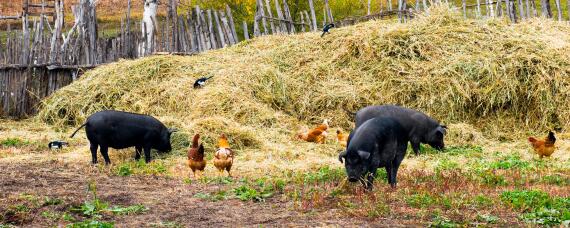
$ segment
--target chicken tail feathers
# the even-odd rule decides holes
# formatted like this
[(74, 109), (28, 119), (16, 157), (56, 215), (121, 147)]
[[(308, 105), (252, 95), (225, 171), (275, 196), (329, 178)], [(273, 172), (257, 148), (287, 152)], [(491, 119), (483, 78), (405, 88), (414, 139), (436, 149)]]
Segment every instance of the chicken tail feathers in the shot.
[(200, 136), (201, 135), (197, 134), (193, 137), (192, 146), (192, 148), (198, 148), (198, 143)]
[(550, 131), (547, 137), (547, 141), (551, 142), (550, 143), (554, 144), (556, 140), (556, 137), (555, 137), (553, 132), (551, 131)]

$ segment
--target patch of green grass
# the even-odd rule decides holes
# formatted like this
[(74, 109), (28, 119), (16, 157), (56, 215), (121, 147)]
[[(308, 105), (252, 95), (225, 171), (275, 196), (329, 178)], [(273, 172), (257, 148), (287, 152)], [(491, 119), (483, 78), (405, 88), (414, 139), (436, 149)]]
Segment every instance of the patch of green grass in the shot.
[(429, 227), (446, 228), (450, 228), (459, 227), (460, 225), (449, 219), (441, 216), (435, 216), (431, 223), (430, 223)]
[(446, 158), (439, 160), (439, 161), (435, 169), (438, 172), (457, 169), (459, 168), (459, 164), (458, 163), (451, 160), (446, 157)]
[(390, 213), (390, 206), (383, 202), (377, 202), (371, 210), (368, 210), (367, 216), (371, 218), (376, 218), (381, 216), (386, 215)]
[(480, 182), (486, 185), (491, 186), (503, 186), (507, 185), (507, 182), (504, 176), (495, 172), (494, 170), (478, 170), (480, 171), (476, 171), (476, 173), (479, 178)]
[(551, 205), (551, 201), (548, 194), (544, 192), (535, 190), (528, 191), (526, 190), (519, 191), (515, 190), (513, 191), (507, 191), (503, 192), (500, 196), (501, 200), (514, 208), (524, 212), (525, 211), (532, 211), (539, 208), (546, 207)]
[(204, 176), (199, 179), (200, 181), (201, 182), (205, 184), (223, 184), (225, 185), (233, 183), (233, 179), (230, 177), (225, 176), (221, 176), (213, 177)]
[(163, 221), (163, 222), (151, 224), (151, 227), (161, 227), (176, 228), (180, 228), (184, 227), (184, 226), (176, 222), (168, 221)]
[(46, 196), (44, 199), (43, 206), (46, 206), (59, 205), (63, 203), (63, 200), (56, 198), (51, 198)]
[(73, 222), (77, 220), (71, 215), (66, 212), (64, 212), (63, 216), (62, 214), (62, 219), (65, 221), (69, 222)]
[(70, 224), (65, 227), (70, 228), (112, 228), (114, 227), (114, 223), (112, 222), (108, 222), (93, 220), (85, 220), (87, 221), (78, 222)]
[(554, 226), (570, 221), (570, 197), (552, 197), (547, 193), (535, 190), (514, 190), (512, 191), (504, 191), (501, 195), (501, 200), (506, 204), (521, 212), (526, 212), (519, 217), (528, 222), (549, 226)]
[(123, 165), (119, 166), (117, 174), (120, 176), (129, 176), (129, 175), (133, 174), (133, 171), (132, 171), (130, 166), (126, 164), (121, 164)]
[(234, 189), (233, 190), (233, 191), (236, 197), (237, 198), (243, 201), (247, 201), (252, 200), (257, 202), (261, 202), (270, 197), (273, 195), (273, 192), (264, 190), (263, 191), (259, 191), (247, 185), (243, 185)]
[(193, 196), (196, 198), (204, 199), (209, 200), (214, 202), (224, 200), (231, 198), (231, 196), (225, 191), (219, 191), (213, 194), (213, 195), (209, 193), (197, 193)]
[(192, 184), (192, 179), (188, 178), (184, 178), (183, 181), (183, 183), (188, 185)]
[(488, 207), (493, 205), (493, 200), (487, 196), (483, 195), (478, 195), (474, 197), (473, 201), (477, 206), (482, 207)]
[(162, 175), (167, 174), (167, 169), (164, 161), (156, 159), (152, 162), (148, 164), (142, 159), (138, 161), (133, 161), (125, 162), (120, 165), (115, 167), (115, 173), (120, 176), (129, 176), (134, 174), (151, 175)]
[(107, 211), (111, 212), (116, 215), (129, 215), (140, 214), (150, 210), (143, 205), (137, 204), (139, 205), (126, 206), (128, 207), (115, 206), (107, 210)]
[(428, 208), (437, 203), (436, 199), (430, 195), (426, 193), (422, 193), (420, 194), (413, 194), (409, 196), (405, 197), (405, 200), (408, 205), (412, 207), (419, 208)]
[(563, 176), (559, 174), (551, 174), (553, 175), (548, 175), (543, 177), (541, 180), (543, 182), (549, 184), (561, 186), (566, 186), (570, 185), (570, 178), (566, 176)]
[(305, 184), (309, 184), (322, 183), (334, 181), (339, 181), (345, 178), (345, 174), (344, 169), (340, 168), (330, 168), (329, 166), (325, 166), (320, 168), (315, 172), (309, 172), (304, 174), (302, 179), (302, 183)]
[(478, 146), (451, 146), (444, 149), (446, 150), (442, 151), (447, 155), (470, 155), (478, 153), (482, 153), (483, 151), (482, 147)]
[(14, 211), (19, 212), (29, 212), (31, 210), (27, 205), (23, 204), (18, 204), (20, 205), (16, 205), (12, 206), (14, 210)]
[(499, 218), (495, 216), (488, 214), (480, 214), (478, 215), (477, 216), (477, 220), (483, 222), (490, 224), (494, 224), (498, 222), (499, 220)]
[(532, 166), (530, 162), (521, 160), (521, 159), (520, 155), (508, 155), (501, 158), (497, 161), (493, 162), (489, 164), (489, 168), (494, 169), (501, 169), (505, 170), (510, 169), (528, 169)]
[(7, 147), (20, 147), (29, 145), (31, 143), (28, 141), (23, 140), (16, 138), (8, 138), (0, 141), (0, 146)]
[(49, 220), (53, 221), (57, 221), (61, 217), (60, 213), (47, 210), (48, 211), (43, 211), (41, 214), (41, 216)]

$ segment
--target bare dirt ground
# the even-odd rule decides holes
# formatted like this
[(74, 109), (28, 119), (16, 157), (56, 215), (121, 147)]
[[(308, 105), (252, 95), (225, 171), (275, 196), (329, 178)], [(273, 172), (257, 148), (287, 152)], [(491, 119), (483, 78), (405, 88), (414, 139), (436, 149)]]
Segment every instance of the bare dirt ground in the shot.
[[(155, 176), (142, 177), (138, 176), (125, 177), (109, 176), (100, 172), (95, 168), (88, 173), (69, 166), (56, 161), (50, 162), (34, 162), (10, 163), (0, 162), (0, 211), (0, 215), (4, 215), (4, 220), (27, 227), (63, 225), (62, 221), (53, 221), (41, 216), (42, 212), (49, 209), (63, 213), (70, 208), (81, 204), (85, 201), (90, 199), (90, 195), (87, 191), (87, 186), (90, 181), (97, 183), (97, 190), (99, 198), (104, 201), (119, 205), (143, 204), (150, 210), (139, 215), (121, 216), (104, 215), (103, 220), (113, 220), (118, 227), (141, 227), (164, 226), (168, 224), (178, 224), (184, 226), (202, 227), (251, 226), (337, 226), (393, 226), (397, 224), (411, 226), (421, 226), (415, 221), (394, 221), (382, 219), (371, 220), (367, 219), (349, 219), (338, 214), (333, 211), (322, 211), (315, 214), (305, 214), (292, 209), (292, 205), (285, 200), (281, 200), (279, 196), (273, 197), (264, 202), (245, 202), (235, 199), (225, 200), (216, 202), (195, 198), (195, 193), (216, 192), (225, 186), (198, 183), (186, 184), (179, 179)], [(61, 199), (65, 202), (54, 208), (47, 206), (32, 209), (24, 215), (6, 215), (7, 206), (21, 203), (23, 194), (40, 198), (47, 197)]]

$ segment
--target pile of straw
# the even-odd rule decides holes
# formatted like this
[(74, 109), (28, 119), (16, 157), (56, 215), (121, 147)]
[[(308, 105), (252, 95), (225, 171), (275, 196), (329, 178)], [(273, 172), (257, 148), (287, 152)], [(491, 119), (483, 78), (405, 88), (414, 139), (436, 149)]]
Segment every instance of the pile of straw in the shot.
[[(169, 126), (181, 128), (188, 137), (197, 132), (202, 134), (207, 143), (214, 143), (220, 133), (225, 132), (238, 149), (272, 149), (285, 151), (278, 156), (295, 157), (295, 151), (315, 148), (313, 144), (290, 142), (297, 129), (319, 123), (325, 118), (331, 119), (331, 127), (351, 128), (353, 119), (344, 109), (355, 111), (370, 104), (398, 104), (424, 111), (446, 124), (465, 123), (475, 126), (488, 137), (518, 137), (528, 132), (537, 132), (570, 124), (570, 28), (568, 24), (542, 19), (534, 19), (513, 25), (503, 19), (475, 20), (463, 19), (461, 15), (446, 7), (431, 8), (430, 15), (420, 16), (406, 24), (382, 21), (374, 21), (338, 29), (321, 39), (317, 33), (263, 37), (241, 43), (233, 47), (189, 57), (171, 56), (157, 56), (129, 61), (121, 61), (89, 71), (81, 79), (57, 92), (44, 101), (38, 118), (59, 128), (80, 125), (90, 114), (103, 109), (114, 109), (154, 115)], [(192, 89), (195, 78), (209, 75), (215, 76), (203, 89)], [(337, 145), (331, 144), (323, 146), (329, 151)]]

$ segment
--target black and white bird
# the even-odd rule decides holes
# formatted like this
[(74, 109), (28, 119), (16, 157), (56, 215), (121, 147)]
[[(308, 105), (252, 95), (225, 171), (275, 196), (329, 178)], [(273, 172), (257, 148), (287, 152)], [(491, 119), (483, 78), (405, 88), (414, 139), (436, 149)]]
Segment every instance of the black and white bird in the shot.
[(64, 145), (68, 146), (68, 143), (63, 141), (53, 141), (48, 144), (49, 149), (53, 150), (54, 149), (62, 149)]
[(203, 77), (196, 80), (193, 86), (196, 90), (196, 88), (200, 88), (204, 86), (207, 80), (211, 79), (214, 76), (209, 76), (211, 77)]
[(331, 23), (327, 25), (323, 28), (323, 32), (321, 36), (322, 38), (327, 32), (328, 34), (330, 29), (335, 27), (336, 26), (332, 23)]

